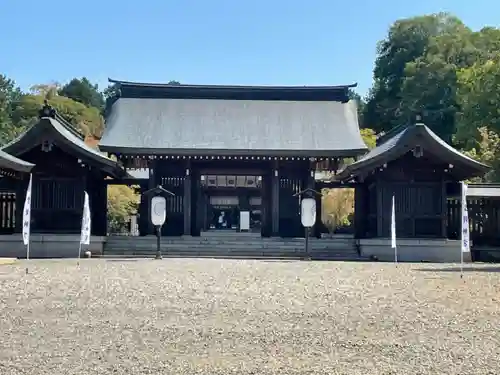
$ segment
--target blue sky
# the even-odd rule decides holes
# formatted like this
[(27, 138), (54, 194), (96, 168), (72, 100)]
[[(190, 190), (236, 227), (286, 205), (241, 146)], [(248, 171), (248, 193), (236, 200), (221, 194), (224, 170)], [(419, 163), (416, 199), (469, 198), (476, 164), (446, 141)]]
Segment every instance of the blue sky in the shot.
[(384, 38), (391, 23), (398, 19), (422, 14), (446, 11), (454, 13), (475, 30), (487, 25), (499, 27), (500, 1), (496, 0), (360, 0), (356, 1), (334, 0), (137, 0), (98, 0), (75, 1), (51, 0), (38, 1), (4, 0), (0, 2), (0, 32), (1, 38), (0, 73), (6, 74), (25, 90), (34, 84), (55, 81), (63, 83), (74, 77), (85, 76), (102, 86), (107, 86), (107, 78), (152, 82), (166, 82), (172, 79), (193, 84), (233, 84), (304, 85), (343, 84), (358, 82), (358, 92), (365, 94), (370, 86), (377, 41)]

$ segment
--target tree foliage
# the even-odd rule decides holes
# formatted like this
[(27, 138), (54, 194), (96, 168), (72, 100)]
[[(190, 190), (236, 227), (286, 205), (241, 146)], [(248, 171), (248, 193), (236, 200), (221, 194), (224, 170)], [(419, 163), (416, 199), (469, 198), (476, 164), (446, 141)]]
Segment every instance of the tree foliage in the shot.
[(128, 226), (131, 216), (136, 214), (140, 200), (139, 195), (135, 193), (134, 188), (123, 185), (112, 185), (108, 187), (107, 195), (108, 199), (108, 228), (110, 232), (117, 233), (122, 233), (128, 230)]
[(104, 98), (103, 94), (98, 89), (98, 84), (92, 84), (86, 77), (80, 78), (82, 79), (75, 78), (63, 86), (59, 91), (59, 95), (72, 99), (77, 102), (81, 103), (88, 107), (92, 107), (102, 109), (104, 105)]
[(483, 63), (478, 63), (468, 68), (463, 69), (458, 72), (458, 100), (460, 109), (457, 120), (457, 127), (456, 140), (469, 149), (477, 147), (480, 134), (478, 130), (483, 127), (485, 127), (500, 134), (500, 51), (499, 54), (491, 59)]
[[(99, 109), (94, 107), (88, 107), (67, 97), (57, 95), (48, 99), (48, 103), (56, 109), (59, 114), (77, 128), (85, 135), (94, 135), (99, 137), (102, 133), (104, 128), (104, 122)], [(39, 94), (36, 95), (28, 94), (21, 97), (12, 117), (17, 126), (19, 131), (34, 123), (37, 119), (39, 111), (42, 107), (46, 96)]]
[(408, 19), (398, 20), (391, 27), (386, 38), (378, 43), (377, 56), (374, 69), (374, 84), (368, 95), (364, 116), (366, 121), (376, 132), (386, 131), (407, 121), (407, 112), (401, 104), (401, 99), (404, 95), (403, 88), (407, 64), (415, 61), (424, 55), (428, 47), (431, 38), (440, 34), (447, 32), (461, 22), (454, 17), (442, 12), (442, 14), (421, 16)]
[(369, 150), (370, 150), (376, 147), (376, 142), (377, 138), (376, 134), (374, 130), (369, 128), (364, 128), (360, 130), (360, 131), (362, 138)]
[(473, 154), (482, 160), (481, 153), (488, 153), (483, 149), (488, 143), (479, 129), (485, 128), (490, 139), (500, 131), (497, 109), (500, 105), (498, 84), (499, 66), (500, 29), (488, 27), (477, 31), (472, 30), (451, 14), (440, 13), (399, 20), (392, 25), (386, 38), (379, 43), (377, 56), (374, 69), (374, 84), (367, 97), (362, 116), (364, 124), (378, 132), (391, 130), (393, 127), (411, 122), (417, 114), (423, 116), (423, 122), (446, 141)]
[(330, 232), (333, 233), (341, 228), (350, 226), (354, 212), (354, 189), (348, 188), (341, 188), (337, 189), (322, 189), (322, 221)]
[(7, 142), (13, 138), (18, 134), (15, 123), (13, 121), (13, 114), (22, 95), (21, 90), (16, 86), (14, 81), (0, 74), (0, 143), (2, 144)]
[[(99, 138), (102, 134), (104, 127), (104, 122), (101, 112), (103, 108), (104, 96), (98, 89), (97, 85), (92, 84), (87, 78), (75, 78), (63, 86), (55, 82), (33, 85), (27, 93), (23, 93), (12, 80), (0, 74), (0, 142), (4, 144), (10, 141), (38, 120), (39, 112), (43, 105), (45, 100), (65, 119), (81, 131), (83, 135), (89, 138)], [(108, 190), (108, 221), (111, 230), (121, 230), (127, 227), (131, 215), (136, 213), (139, 198), (132, 187), (122, 186), (110, 186)]]

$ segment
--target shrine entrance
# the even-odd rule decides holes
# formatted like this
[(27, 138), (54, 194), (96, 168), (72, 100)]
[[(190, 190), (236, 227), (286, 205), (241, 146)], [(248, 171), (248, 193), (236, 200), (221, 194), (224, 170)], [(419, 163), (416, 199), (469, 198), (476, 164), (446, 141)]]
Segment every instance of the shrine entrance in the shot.
[[(230, 231), (237, 232), (242, 231), (260, 232), (261, 228), (261, 214), (260, 216), (262, 202), (261, 193), (261, 176), (234, 175), (201, 175), (201, 184), (203, 191), (203, 200), (205, 204), (199, 208), (201, 212), (200, 214), (203, 218), (202, 231)], [(248, 212), (249, 221), (248, 226), (241, 227), (241, 212)]]

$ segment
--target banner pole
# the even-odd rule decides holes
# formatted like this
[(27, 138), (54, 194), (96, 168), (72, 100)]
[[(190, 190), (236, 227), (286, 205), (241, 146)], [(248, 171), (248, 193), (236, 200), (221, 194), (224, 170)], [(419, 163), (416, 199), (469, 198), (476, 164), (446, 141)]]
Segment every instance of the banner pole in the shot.
[(28, 237), (26, 258), (27, 260), (26, 270), (25, 271), (27, 275), (29, 273), (28, 264), (30, 253), (30, 242)]
[(80, 240), (79, 247), (77, 261), (77, 266), (81, 265), (80, 264), (81, 253), (82, 249), (82, 244)]

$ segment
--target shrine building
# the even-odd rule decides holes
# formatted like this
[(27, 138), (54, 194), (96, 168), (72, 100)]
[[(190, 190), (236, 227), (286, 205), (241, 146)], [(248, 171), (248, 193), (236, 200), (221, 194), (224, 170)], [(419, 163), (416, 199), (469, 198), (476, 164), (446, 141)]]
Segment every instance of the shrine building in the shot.
[[(394, 254), (390, 246), (391, 201), (394, 196), (399, 257), (400, 261), (457, 261), (460, 257), (460, 181), (485, 175), (490, 168), (459, 152), (442, 140), (419, 118), (380, 137), (375, 148), (369, 151), (360, 134), (356, 102), (349, 99), (349, 91), (354, 85), (332, 86), (236, 86), (155, 84), (110, 80), (115, 86), (115, 95), (107, 101), (105, 130), (97, 149), (85, 144), (83, 135), (47, 103), (40, 111), (39, 119), (17, 138), (0, 149), (0, 256), (23, 256), (25, 249), (21, 239), (22, 210), (30, 173), (33, 179), (31, 231), (33, 257), (72, 257), (77, 255), (82, 216), (84, 190), (89, 194), (91, 214), (91, 251), (97, 255), (149, 256), (155, 249), (154, 229), (150, 222), (150, 197), (142, 193), (138, 215), (138, 235), (110, 233), (107, 221), (107, 187), (114, 184), (135, 186), (140, 193), (160, 186), (174, 194), (167, 197), (167, 223), (162, 227), (163, 251), (174, 256), (294, 257), (303, 251), (305, 231), (300, 220), (300, 192), (309, 189), (320, 193), (324, 189), (354, 189), (354, 216), (349, 234), (328, 233), (322, 221), (322, 197), (317, 193), (316, 223), (312, 229), (310, 256), (317, 259), (368, 259), (391, 260)], [(468, 201), (473, 248), (500, 246), (500, 188), (487, 184), (470, 185)], [(250, 222), (243, 234), (239, 217), (242, 211), (250, 213)], [(322, 173), (330, 177), (326, 180), (317, 178)]]
[[(225, 229), (237, 228), (239, 210), (253, 211), (252, 229), (260, 231), (263, 237), (301, 237), (304, 232), (300, 222), (300, 200), (295, 194), (308, 187), (315, 189), (315, 174), (319, 164), (336, 170), (344, 158), (352, 158), (365, 154), (367, 150), (359, 131), (356, 104), (348, 98), (348, 90), (354, 85), (318, 87), (214, 86), (171, 85), (110, 81), (116, 85), (118, 93), (108, 108), (106, 128), (99, 145), (100, 149), (113, 155), (128, 169), (145, 169), (149, 170), (148, 183), (142, 185), (143, 191), (159, 185), (176, 194), (167, 199), (168, 225), (163, 227), (163, 236), (198, 235), (217, 226), (217, 220), (223, 210)], [(140, 234), (153, 234), (153, 228), (148, 223), (148, 205), (145, 201), (141, 208)]]

